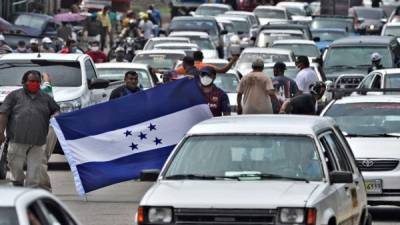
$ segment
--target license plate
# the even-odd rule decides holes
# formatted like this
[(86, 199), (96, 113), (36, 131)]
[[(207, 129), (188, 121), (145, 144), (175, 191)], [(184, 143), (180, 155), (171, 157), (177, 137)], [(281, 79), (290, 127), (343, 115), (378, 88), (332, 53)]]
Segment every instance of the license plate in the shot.
[(365, 183), (365, 187), (368, 195), (369, 194), (382, 194), (382, 180), (366, 180)]

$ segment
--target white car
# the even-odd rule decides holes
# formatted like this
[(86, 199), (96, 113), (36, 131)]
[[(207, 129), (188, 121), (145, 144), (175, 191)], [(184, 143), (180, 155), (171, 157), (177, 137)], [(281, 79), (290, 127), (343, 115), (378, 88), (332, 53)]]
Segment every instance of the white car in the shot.
[(174, 68), (178, 60), (182, 60), (186, 55), (185, 51), (179, 50), (168, 50), (162, 49), (158, 50), (155, 49), (151, 50), (138, 51), (132, 62), (135, 63), (145, 64), (150, 66), (155, 69), (160, 70), (170, 70)]
[(238, 60), (235, 65), (234, 69), (241, 73), (242, 75), (246, 75), (248, 73), (252, 71), (252, 64), (257, 58), (261, 58), (263, 59), (265, 63), (271, 63), (280, 61), (283, 62), (295, 62), (295, 57), (292, 51), (290, 50), (285, 49), (263, 48), (246, 48), (241, 54)]
[(286, 8), (282, 7), (274, 6), (269, 6), (261, 5), (256, 7), (253, 11), (253, 13), (257, 16), (259, 20), (261, 25), (264, 25), (269, 23), (270, 22), (275, 22), (288, 21), (289, 19), (288, 12), (287, 14)]
[[(362, 89), (374, 89), (395, 88), (400, 88), (400, 69), (396, 68), (392, 68), (394, 69), (384, 69), (372, 71), (371, 73), (364, 77), (364, 79), (362, 80), (357, 88)], [(399, 92), (368, 92), (365, 94), (372, 95), (380, 95), (389, 94), (394, 95), (399, 94)]]
[(321, 55), (319, 50), (317, 46), (314, 41), (306, 40), (299, 40), (295, 39), (291, 40), (290, 39), (288, 40), (278, 40), (274, 41), (271, 47), (275, 48), (286, 49), (292, 50), (295, 56), (298, 56), (303, 55), (308, 57), (310, 62), (320, 57)]
[(254, 115), (250, 116), (235, 116), (215, 118), (200, 123), (194, 126), (174, 149), (161, 171), (152, 170), (142, 171), (141, 181), (157, 181), (143, 197), (139, 205), (136, 219), (137, 225), (166, 224), (308, 224), (319, 225), (352, 224), (371, 225), (371, 219), (368, 211), (363, 179), (346, 141), (332, 119), (307, 116)]
[(291, 20), (296, 21), (311, 21), (312, 19), (311, 14), (312, 16), (312, 10), (307, 2), (294, 2), (286, 1), (282, 1), (278, 3), (277, 6), (286, 8), (287, 11)]
[(20, 188), (4, 185), (0, 187), (1, 202), (0, 200), (0, 224), (9, 225), (31, 225), (36, 224), (79, 225), (80, 223), (67, 208), (64, 204), (53, 195), (48, 192), (41, 189), (36, 189)]
[(132, 63), (100, 63), (95, 65), (98, 72), (98, 76), (103, 79), (110, 81), (110, 86), (106, 90), (106, 101), (108, 100), (111, 93), (114, 89), (124, 84), (124, 77), (126, 72), (132, 70), (137, 72), (139, 80), (140, 87), (144, 90), (146, 90), (150, 88), (155, 87), (158, 82), (158, 78), (153, 76), (148, 65), (144, 64)]
[(218, 52), (216, 47), (213, 43), (212, 39), (211, 38), (206, 32), (192, 31), (174, 31), (169, 34), (169, 37), (184, 37), (189, 38), (191, 43), (194, 43), (198, 45), (203, 53), (204, 57), (207, 58), (218, 58)]
[(167, 43), (190, 43), (190, 39), (189, 38), (181, 37), (156, 37), (149, 39), (146, 43), (143, 49), (144, 50), (150, 50), (154, 48), (154, 45), (158, 44)]
[(201, 50), (197, 44), (193, 43), (163, 43), (161, 44), (156, 44), (154, 47), (154, 49), (163, 49), (176, 50), (180, 50), (184, 51), (186, 55), (191, 56), (193, 56), (193, 54), (196, 50), (197, 51)]
[(321, 115), (331, 117), (336, 120), (348, 141), (357, 161), (359, 169), (361, 170), (364, 178), (368, 197), (368, 203), (371, 205), (395, 205), (400, 206), (400, 198), (399, 194), (400, 184), (400, 154), (399, 150), (400, 142), (400, 96), (378, 95), (380, 96), (356, 96), (346, 97), (339, 100), (333, 101), (325, 108)]
[(397, 37), (397, 41), (400, 42), (400, 22), (392, 22), (384, 25), (383, 30), (382, 28), (381, 36), (393, 36)]
[(223, 14), (228, 11), (232, 10), (232, 8), (230, 5), (226, 4), (209, 3), (205, 3), (200, 5), (193, 14), (195, 16), (215, 16)]
[(265, 29), (267, 30), (262, 30), (258, 35), (255, 44), (258, 47), (271, 47), (274, 41), (281, 40), (302, 39), (307, 40), (306, 36), (302, 31), (298, 30), (293, 30), (287, 29), (289, 30), (279, 29), (276, 30), (272, 29)]

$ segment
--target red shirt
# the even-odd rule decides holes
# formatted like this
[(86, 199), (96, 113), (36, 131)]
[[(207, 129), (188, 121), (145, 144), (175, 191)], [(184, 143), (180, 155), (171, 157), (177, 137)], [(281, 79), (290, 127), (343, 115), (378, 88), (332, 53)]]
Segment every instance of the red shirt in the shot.
[(107, 61), (107, 57), (103, 52), (99, 51), (89, 51), (85, 53), (90, 56), (95, 63), (102, 63)]

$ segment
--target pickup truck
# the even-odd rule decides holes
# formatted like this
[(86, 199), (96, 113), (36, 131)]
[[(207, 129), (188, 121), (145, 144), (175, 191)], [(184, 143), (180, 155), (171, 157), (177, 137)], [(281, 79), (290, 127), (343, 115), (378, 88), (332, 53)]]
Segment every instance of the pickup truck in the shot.
[(30, 13), (21, 13), (17, 14), (13, 22), (13, 28), (11, 32), (5, 33), (3, 34), (8, 44), (14, 49), (17, 45), (18, 41), (22, 40), (28, 43), (31, 38), (42, 38), (46, 36), (50, 37), (52, 36), (56, 36), (57, 32), (57, 25), (52, 16), (42, 14)]

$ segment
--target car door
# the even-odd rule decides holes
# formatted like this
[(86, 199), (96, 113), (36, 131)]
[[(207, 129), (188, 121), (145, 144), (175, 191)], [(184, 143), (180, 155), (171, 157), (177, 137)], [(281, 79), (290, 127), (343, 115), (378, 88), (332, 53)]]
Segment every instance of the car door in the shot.
[(53, 225), (78, 225), (78, 223), (62, 206), (52, 199), (50, 198), (42, 198), (39, 203), (47, 222), (46, 224)]
[(105, 89), (90, 89), (90, 82), (98, 78), (97, 77), (97, 76), (95, 68), (93, 65), (92, 61), (90, 59), (86, 59), (85, 62), (85, 67), (86, 75), (88, 82), (88, 86), (90, 98), (90, 102), (89, 105), (91, 105), (103, 102), (108, 100), (107, 98), (107, 94)]
[[(355, 188), (355, 184), (332, 184), (335, 186), (337, 194), (336, 200), (340, 205), (337, 210), (337, 224), (349, 225), (353, 224), (353, 205), (356, 199), (354, 195)], [(348, 160), (339, 149), (341, 147), (337, 145), (336, 136), (332, 131), (327, 131), (320, 136), (320, 141), (324, 149), (328, 154), (332, 160), (336, 162), (336, 171), (352, 171), (351, 164), (350, 166)]]

